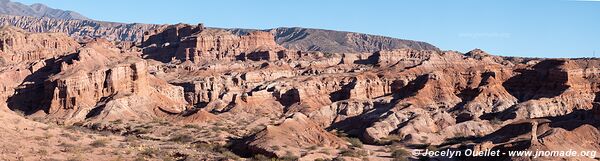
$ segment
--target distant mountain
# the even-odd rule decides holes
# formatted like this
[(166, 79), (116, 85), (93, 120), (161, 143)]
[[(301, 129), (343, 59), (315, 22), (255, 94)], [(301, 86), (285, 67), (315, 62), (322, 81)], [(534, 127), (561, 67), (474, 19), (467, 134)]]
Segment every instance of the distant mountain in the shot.
[[(402, 48), (408, 48), (422, 50), (433, 50), (440, 51), (437, 47), (425, 42), (400, 39), (382, 36), (359, 33), (321, 29), (303, 28), (297, 27), (289, 28), (284, 27), (280, 28), (270, 29), (264, 31), (272, 32), (275, 36), (277, 43), (287, 48), (306, 51), (318, 51), (344, 53), (345, 52), (373, 52), (381, 50), (397, 49)], [(233, 33), (243, 34), (254, 30), (250, 29), (231, 29)]]
[[(31, 32), (62, 32), (78, 39), (94, 38), (99, 37), (105, 38), (109, 40), (128, 41), (141, 41), (144, 32), (160, 28), (167, 25), (149, 24), (143, 24), (135, 23), (131, 24), (99, 21), (89, 19), (75, 12), (49, 8), (42, 4), (25, 5), (17, 2), (12, 2), (8, 0), (0, 0), (0, 25), (10, 25), (22, 28)], [(422, 50), (433, 50), (440, 51), (437, 47), (425, 42), (400, 39), (382, 36), (373, 35), (351, 32), (317, 29), (295, 27), (293, 28), (279, 28), (263, 30), (273, 33), (277, 43), (287, 48), (305, 51), (316, 51), (341, 53), (356, 52), (373, 52), (381, 50), (386, 50), (404, 48), (408, 48)], [(257, 29), (224, 29), (237, 34), (244, 34)]]
[(9, 0), (0, 0), (0, 14), (14, 15), (21, 16), (44, 17), (62, 19), (71, 19), (88, 20), (90, 19), (78, 13), (71, 11), (67, 11), (58, 9), (54, 9), (42, 4), (37, 3), (31, 5), (27, 5), (17, 2), (12, 2)]
[(0, 25), (9, 25), (18, 27), (30, 32), (60, 32), (65, 33), (79, 40), (90, 38), (96, 38), (101, 37), (109, 40), (124, 41), (136, 41), (141, 40), (144, 31), (146, 31), (157, 28), (165, 25), (143, 24), (135, 23), (131, 24), (99, 21), (71, 19), (70, 20), (44, 17), (18, 16), (8, 15), (0, 15)]

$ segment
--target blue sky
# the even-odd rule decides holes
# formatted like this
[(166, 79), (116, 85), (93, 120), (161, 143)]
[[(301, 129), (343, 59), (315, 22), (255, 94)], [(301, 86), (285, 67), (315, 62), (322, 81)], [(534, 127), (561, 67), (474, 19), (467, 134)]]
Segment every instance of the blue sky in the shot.
[(429, 42), (444, 50), (455, 50), (465, 52), (475, 48), (480, 48), (492, 54), (511, 56), (544, 57), (592, 57), (594, 52), (600, 57), (600, 1), (537, 0), (514, 0), (498, 1), (476, 0), (440, 1), (418, 0), (411, 1), (389, 0), (372, 1), (358, 0), (311, 0), (293, 1), (271, 0), (221, 0), (209, 1), (187, 0), (83, 0), (79, 1), (67, 0), (14, 0), (25, 4), (42, 3), (54, 8), (76, 11), (90, 18), (105, 21), (169, 24), (182, 22), (195, 24), (201, 22), (210, 27), (246, 28), (303, 27), (359, 32)]

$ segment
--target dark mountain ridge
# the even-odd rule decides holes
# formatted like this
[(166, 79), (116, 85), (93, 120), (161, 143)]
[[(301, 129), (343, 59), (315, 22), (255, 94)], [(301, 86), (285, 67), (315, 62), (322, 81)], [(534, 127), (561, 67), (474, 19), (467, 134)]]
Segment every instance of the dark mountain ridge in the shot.
[(31, 5), (27, 5), (17, 2), (13, 2), (9, 0), (0, 0), (0, 14), (14, 15), (21, 16), (44, 17), (62, 19), (67, 19), (65, 20), (73, 19), (86, 20), (90, 20), (90, 19), (76, 12), (51, 8), (43, 4), (37, 3)]

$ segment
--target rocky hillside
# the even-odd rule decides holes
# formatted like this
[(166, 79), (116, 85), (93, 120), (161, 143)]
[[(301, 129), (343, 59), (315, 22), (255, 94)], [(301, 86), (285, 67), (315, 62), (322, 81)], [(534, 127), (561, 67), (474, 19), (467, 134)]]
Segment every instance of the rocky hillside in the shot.
[(13, 15), (23, 16), (42, 17), (62, 19), (66, 19), (67, 20), (71, 19), (88, 20), (88, 18), (78, 13), (72, 11), (68, 11), (57, 9), (51, 8), (45, 5), (37, 3), (30, 5), (25, 5), (21, 3), (17, 2), (12, 2), (9, 0), (0, 0), (0, 14)]
[[(424, 42), (399, 39), (389, 37), (365, 34), (359, 33), (339, 31), (319, 29), (303, 28), (298, 27), (290, 28), (281, 27), (283, 28), (278, 28), (263, 30), (274, 34), (277, 43), (289, 49), (308, 51), (337, 52), (335, 53), (356, 52), (373, 52), (381, 50), (387, 50), (404, 48), (408, 48), (420, 50), (439, 50), (438, 48), (428, 43)], [(243, 29), (232, 29), (233, 32), (242, 34), (253, 30)]]
[[(6, 26), (0, 27), (0, 120), (4, 125), (0, 127), (0, 160), (310, 160), (446, 160), (453, 161), (500, 160), (538, 161), (555, 160), (599, 160), (598, 156), (541, 157), (509, 156), (508, 151), (600, 151), (600, 59), (559, 59), (500, 57), (476, 48), (464, 54), (452, 51), (442, 51), (427, 43), (356, 33), (304, 28), (280, 28), (264, 30), (207, 28), (202, 25), (178, 24), (174, 25), (128, 24), (34, 14), (30, 16), (0, 15), (0, 22)], [(449, 157), (420, 156), (410, 152), (423, 150), (484, 151), (501, 151), (501, 156)], [(37, 11), (49, 10), (38, 5), (26, 6), (6, 1), (0, 2), (24, 13), (30, 7)]]
[[(4, 150), (12, 154), (6, 157), (19, 157), (28, 159), (63, 158), (84, 152), (94, 158), (101, 158), (107, 155), (152, 160), (172, 159), (209, 160), (248, 158), (294, 160), (337, 159), (356, 160), (430, 159), (445, 160), (592, 160), (588, 157), (546, 157), (536, 158), (507, 156), (483, 157), (431, 158), (413, 155), (408, 151), (425, 149), (476, 150), (563, 150), (567, 149), (600, 150), (600, 105), (600, 59), (528, 59), (498, 57), (476, 49), (465, 54), (449, 51), (423, 50), (408, 48), (367, 52), (334, 53), (288, 49), (277, 43), (272, 32), (254, 31), (243, 34), (197, 25), (178, 24), (158, 27), (143, 34), (144, 43), (112, 42), (101, 38), (80, 43), (63, 33), (31, 33), (15, 27), (0, 28), (0, 75), (2, 79), (0, 86), (0, 119), (27, 118), (37, 121), (41, 124), (22, 121), (34, 133), (44, 133), (35, 127), (55, 124), (70, 129), (81, 128), (105, 134), (86, 138), (106, 138), (104, 142), (94, 141), (88, 145), (61, 145), (58, 150), (40, 140), (34, 150)], [(22, 131), (9, 129), (5, 135), (15, 136)], [(2, 141), (0, 146), (8, 147), (15, 144)], [(79, 146), (77, 151), (61, 150)], [(72, 142), (92, 142), (74, 138)], [(84, 135), (85, 131), (67, 135)], [(44, 156), (39, 150), (47, 150)]]
[[(373, 52), (383, 50), (406, 48), (421, 50), (433, 50), (440, 51), (437, 47), (424, 42), (405, 40), (387, 37), (357, 33), (338, 31), (317, 29), (297, 28), (275, 28), (277, 29), (262, 30), (273, 33), (278, 44), (290, 49), (306, 51), (319, 51), (332, 53), (355, 52)], [(150, 31), (166, 27), (166, 25), (144, 24), (129, 24), (88, 20), (68, 20), (45, 17), (12, 16), (8, 15), (0, 15), (0, 23), (4, 25), (10, 25), (19, 27), (31, 32), (61, 32), (66, 33), (81, 41), (101, 37), (109, 40), (128, 41), (142, 41), (143, 32)], [(257, 30), (249, 29), (226, 29), (239, 35), (243, 35)]]
[(79, 20), (73, 19), (69, 20), (44, 17), (16, 16), (8, 15), (0, 15), (0, 24), (5, 25), (16, 26), (30, 32), (58, 32), (67, 34), (79, 41), (87, 41), (94, 38), (102, 38), (110, 40), (127, 41), (136, 41), (142, 37), (144, 31), (147, 31), (162, 25), (138, 24), (130, 24), (107, 22), (88, 20)]

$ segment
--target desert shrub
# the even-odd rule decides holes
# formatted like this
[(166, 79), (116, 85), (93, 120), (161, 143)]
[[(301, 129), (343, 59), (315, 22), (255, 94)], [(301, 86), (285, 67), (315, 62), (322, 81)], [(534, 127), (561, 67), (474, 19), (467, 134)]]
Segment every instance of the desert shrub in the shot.
[(146, 128), (142, 126), (140, 127), (136, 127), (130, 132), (133, 134), (146, 134), (151, 132), (152, 131), (148, 128)]
[(110, 121), (111, 124), (122, 124), (123, 122), (123, 120), (121, 119), (116, 119), (118, 120)]
[(154, 118), (151, 123), (157, 124), (163, 126), (170, 126), (171, 124), (170, 122), (163, 119), (158, 118)]
[(215, 146), (211, 144), (205, 143), (197, 143), (199, 144), (195, 144), (195, 148), (199, 150), (200, 151), (213, 151), (213, 150)]
[(254, 161), (271, 161), (271, 158), (270, 158), (266, 156), (261, 154), (257, 154), (256, 156), (255, 154), (251, 160)]
[(257, 126), (251, 129), (250, 133), (252, 134), (257, 133), (265, 129), (267, 127), (263, 125), (258, 125), (260, 126)]
[(219, 132), (224, 131), (227, 129), (219, 126), (213, 126), (210, 128), (212, 132)]
[(347, 141), (354, 147), (362, 148), (363, 147), (363, 143), (359, 140), (361, 139), (355, 138), (348, 138)]
[(109, 140), (103, 139), (98, 139), (100, 140), (96, 140), (91, 143), (90, 142), (90, 146), (98, 148), (99, 147), (105, 147), (107, 145), (108, 141)]
[(174, 158), (170, 156), (166, 156), (161, 159), (164, 161), (176, 161), (175, 158)]
[(185, 128), (196, 129), (200, 129), (202, 128), (198, 125), (194, 124), (187, 124), (183, 126)]
[(83, 160), (79, 157), (71, 157), (66, 160), (67, 161), (81, 161)]
[(272, 148), (271, 149), (275, 151), (281, 150), (280, 149), (280, 147), (275, 145), (270, 147)]
[(236, 154), (232, 152), (227, 150), (228, 151), (222, 151), (221, 154), (222, 154), (224, 158), (229, 159), (238, 160), (240, 157), (236, 155)]
[(492, 118), (494, 119), (490, 120), (490, 123), (496, 125), (500, 125), (504, 122), (500, 119), (498, 118)]
[(24, 111), (17, 109), (13, 110), (14, 113), (20, 116), (25, 116), (26, 115)]
[(432, 151), (438, 151), (439, 149), (434, 145), (428, 145), (426, 148), (427, 150)]
[(123, 141), (126, 142), (133, 142), (139, 139), (135, 136), (133, 135), (127, 135), (124, 139)]
[(222, 126), (226, 124), (222, 121), (220, 120), (219, 120), (215, 122), (214, 125), (217, 126)]
[[(46, 125), (48, 126), (42, 127), (42, 129), (46, 131), (55, 127), (57, 125), (51, 124)], [(37, 121), (40, 122), (42, 121)]]
[(83, 156), (80, 154), (75, 154), (77, 155), (67, 158), (67, 161), (81, 161), (85, 160)]
[(44, 149), (41, 149), (37, 151), (37, 154), (44, 156), (48, 155), (48, 151)]
[(240, 157), (235, 154), (228, 149), (227, 150), (227, 145), (212, 144), (206, 143), (199, 143), (195, 145), (195, 148), (200, 151), (211, 151), (217, 153), (219, 153), (224, 156), (222, 157), (225, 159), (232, 159), (236, 160), (240, 158)]
[(318, 158), (313, 161), (333, 161), (330, 159)]
[(194, 138), (192, 136), (184, 134), (178, 134), (174, 136), (169, 139), (169, 141), (171, 141), (181, 143), (186, 143), (193, 142), (194, 140)]
[(409, 157), (402, 157), (400, 158), (395, 158), (391, 160), (393, 161), (411, 161), (407, 158)]
[(299, 159), (299, 157), (294, 155), (292, 152), (288, 151), (285, 152), (287, 153), (283, 156), (279, 158), (279, 160), (284, 161), (295, 161)]
[(331, 151), (327, 149), (321, 149), (321, 151), (320, 149), (318, 153), (324, 154), (331, 155)]
[(215, 146), (214, 144), (213, 150), (214, 152), (221, 153), (229, 152), (229, 149), (226, 147), (229, 145), (222, 145), (216, 144)]
[(393, 150), (391, 156), (394, 158), (398, 159), (402, 158), (406, 158), (412, 155), (409, 151), (402, 148), (398, 148)]
[(343, 156), (352, 157), (356, 157), (369, 156), (368, 151), (359, 149), (341, 149), (340, 155), (341, 154)]
[(335, 158), (331, 161), (346, 161), (346, 159), (342, 158), (344, 157), (339, 156)]
[(148, 147), (148, 148), (143, 149), (139, 154), (144, 156), (153, 157), (157, 156), (159, 154), (159, 150), (155, 148)]
[(73, 144), (65, 143), (64, 142), (60, 144), (57, 146), (64, 148), (62, 151), (67, 152), (74, 152), (78, 150), (79, 148), (79, 147)]
[(335, 135), (339, 137), (346, 137), (349, 135), (345, 133), (346, 132), (340, 131), (335, 131)]
[(67, 138), (70, 140), (74, 141), (78, 141), (79, 139), (79, 137), (71, 135), (70, 133), (61, 133), (60, 136)]
[(147, 160), (143, 157), (137, 157), (137, 158), (133, 160), (135, 161), (145, 161)]
[(396, 143), (400, 142), (402, 139), (402, 138), (400, 134), (396, 134), (398, 135), (390, 135), (384, 138), (383, 138), (377, 142), (377, 144), (384, 145)]

